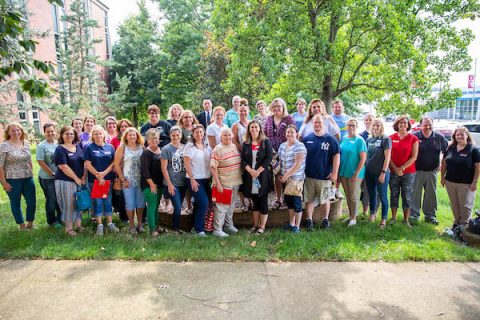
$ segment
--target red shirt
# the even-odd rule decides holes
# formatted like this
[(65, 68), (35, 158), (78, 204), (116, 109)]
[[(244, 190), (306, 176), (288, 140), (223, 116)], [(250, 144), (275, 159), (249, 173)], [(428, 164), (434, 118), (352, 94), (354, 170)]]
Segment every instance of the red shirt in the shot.
[[(402, 140), (397, 132), (390, 136), (392, 142), (391, 161), (398, 167), (402, 166), (411, 157), (413, 146), (415, 143), (419, 141), (417, 137), (409, 132)], [(416, 171), (415, 162), (414, 162), (402, 172), (406, 173), (404, 174), (415, 173)]]
[(113, 137), (110, 142), (110, 143), (114, 148), (116, 151), (117, 149), (118, 148), (120, 144), (120, 140), (116, 137)]

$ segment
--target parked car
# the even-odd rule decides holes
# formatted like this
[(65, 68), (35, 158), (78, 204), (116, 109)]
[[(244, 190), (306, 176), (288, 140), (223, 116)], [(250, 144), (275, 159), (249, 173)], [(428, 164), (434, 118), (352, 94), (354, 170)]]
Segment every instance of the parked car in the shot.
[[(446, 139), (450, 141), (452, 136), (453, 131), (450, 127), (449, 129), (447, 126), (438, 125), (440, 126), (435, 125), (435, 131), (436, 131), (442, 134)], [(412, 126), (412, 130), (413, 132), (422, 130), (421, 129), (421, 127), (420, 123), (417, 124)]]
[(480, 123), (466, 123), (461, 125), (465, 127), (469, 130), (473, 140), (477, 147), (480, 147)]

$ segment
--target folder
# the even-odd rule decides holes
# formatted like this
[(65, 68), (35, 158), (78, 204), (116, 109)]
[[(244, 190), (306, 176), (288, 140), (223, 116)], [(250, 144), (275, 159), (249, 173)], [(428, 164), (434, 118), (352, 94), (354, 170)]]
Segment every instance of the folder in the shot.
[(232, 202), (232, 189), (224, 188), (223, 187), (223, 192), (219, 192), (216, 187), (217, 186), (213, 186), (212, 191), (212, 201), (215, 203), (230, 205)]
[(111, 181), (109, 180), (105, 180), (103, 185), (100, 185), (99, 180), (94, 180), (94, 183), (92, 188), (91, 197), (93, 199), (105, 199), (107, 198), (110, 191), (110, 187)]

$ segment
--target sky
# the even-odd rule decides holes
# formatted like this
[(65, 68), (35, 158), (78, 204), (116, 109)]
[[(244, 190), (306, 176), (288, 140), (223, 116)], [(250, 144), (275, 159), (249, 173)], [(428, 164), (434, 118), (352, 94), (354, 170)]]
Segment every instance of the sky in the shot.
[[(469, 45), (469, 53), (473, 60), (469, 71), (463, 72), (453, 73), (451, 78), (450, 83), (453, 88), (467, 88), (468, 75), (474, 75), (474, 70), (475, 58), (477, 58), (477, 64), (476, 68), (477, 72), (477, 76), (476, 87), (480, 86), (480, 19), (476, 19), (475, 21), (468, 20), (464, 20), (458, 23), (456, 27), (463, 28), (469, 28), (473, 30), (475, 35), (475, 40)], [(116, 30), (119, 25), (129, 16), (138, 12), (137, 0), (100, 0), (110, 8), (109, 13), (109, 24), (112, 43), (119, 39)], [(153, 18), (160, 20), (161, 15), (157, 5), (148, 0), (145, 1)]]

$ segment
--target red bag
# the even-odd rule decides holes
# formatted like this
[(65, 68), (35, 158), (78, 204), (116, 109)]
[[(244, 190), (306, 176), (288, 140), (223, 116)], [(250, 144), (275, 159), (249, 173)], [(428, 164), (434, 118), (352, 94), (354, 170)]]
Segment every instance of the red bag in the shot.
[(93, 199), (106, 199), (108, 196), (110, 191), (110, 187), (111, 181), (109, 180), (105, 180), (103, 185), (100, 185), (99, 180), (94, 180), (94, 183), (92, 188), (91, 197)]
[(232, 203), (232, 189), (225, 188), (224, 187), (223, 192), (220, 193), (217, 189), (215, 185), (212, 189), (212, 202), (215, 203), (229, 205)]

